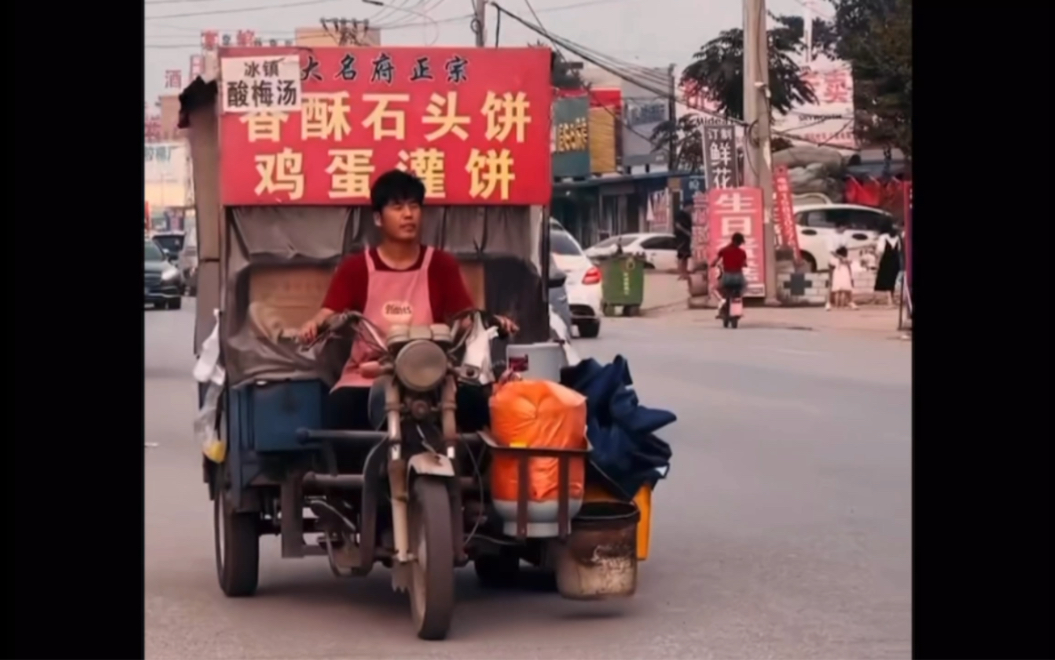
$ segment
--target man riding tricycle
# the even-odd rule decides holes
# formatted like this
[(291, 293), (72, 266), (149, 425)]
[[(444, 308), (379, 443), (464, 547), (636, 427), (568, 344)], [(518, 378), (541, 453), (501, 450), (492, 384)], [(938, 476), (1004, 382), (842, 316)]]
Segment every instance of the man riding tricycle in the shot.
[[(542, 203), (548, 201), (549, 173), (520, 172), (525, 191), (480, 190), (479, 149), (464, 150), (470, 166), (447, 173), (448, 191), (464, 176), (467, 189), (496, 196), (494, 203), (438, 190), (419, 162), (374, 174), (362, 200), (333, 204), (337, 175), (319, 192), (280, 154), (313, 148), (307, 129), (275, 134), (278, 146), (245, 137), (246, 124), (280, 116), (277, 108), (229, 114), (234, 92), (228, 84), (243, 73), (283, 72), (287, 58), (299, 58), (304, 106), (325, 100), (332, 112), (344, 92), (330, 91), (334, 75), (312, 77), (321, 68), (346, 66), (350, 52), (364, 62), (383, 57), (397, 69), (431, 59), (449, 75), (425, 103), (454, 102), (449, 87), (472, 99), (464, 67), (483, 81), (504, 79), (503, 57), (525, 72), (516, 87), (541, 108), (522, 125), (523, 157), (549, 157), (549, 52), (538, 49), (490, 49), (487, 54), (447, 49), (315, 49), (309, 54), (285, 48), (221, 49), (219, 70), (232, 78), (213, 85), (199, 80), (181, 96), (194, 160), (200, 243), (197, 344), (202, 400), (197, 427), (204, 436), (204, 477), (214, 502), (217, 574), (226, 596), (251, 596), (258, 585), (260, 535), (278, 534), (283, 558), (324, 556), (337, 577), (365, 576), (377, 562), (391, 569), (393, 588), (408, 592), (415, 630), (422, 639), (443, 639), (450, 628), (455, 598), (454, 570), (471, 562), (485, 585), (509, 583), (524, 560), (554, 574), (562, 597), (588, 599), (633, 595), (636, 585), (640, 508), (618, 486), (595, 474), (609, 496), (586, 502), (585, 398), (557, 384), (566, 352), (552, 337), (546, 300), (548, 255)], [(512, 438), (493, 424), (500, 380), (509, 393), (519, 377), (568, 402), (570, 434), (581, 442), (539, 447), (532, 437)], [(391, 148), (397, 162), (436, 128), (427, 109), (422, 124)], [(483, 90), (478, 101), (490, 116), (488, 136), (505, 115), (492, 107), (494, 98), (513, 98), (513, 92)], [(552, 464), (552, 492), (536, 493), (537, 466)], [(369, 125), (372, 116), (344, 120), (351, 125)], [(456, 134), (447, 158), (462, 148)], [(414, 106), (416, 91), (399, 98)]]

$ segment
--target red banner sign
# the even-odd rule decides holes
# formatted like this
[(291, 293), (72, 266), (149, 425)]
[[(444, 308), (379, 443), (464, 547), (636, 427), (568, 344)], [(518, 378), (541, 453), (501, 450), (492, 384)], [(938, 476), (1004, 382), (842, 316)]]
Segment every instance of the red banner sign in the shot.
[[(368, 203), (370, 182), (393, 167), (416, 173), (426, 186), (428, 202), (440, 204), (542, 205), (551, 202), (550, 118), (552, 99), (549, 50), (537, 48), (317, 48), (309, 50), (264, 47), (220, 49), (221, 59), (246, 58), (246, 77), (220, 82), (226, 108), (236, 108), (241, 100), (254, 111), (225, 113), (221, 120), (223, 204), (230, 205), (352, 205)], [(249, 74), (264, 70), (256, 59), (300, 53), (300, 110), (282, 110), (282, 100), (290, 90), (267, 89)]]
[(800, 260), (800, 251), (793, 207), (793, 195), (789, 178), (789, 171), (786, 165), (779, 165), (773, 170), (774, 192), (774, 213), (779, 233), (780, 245), (793, 249), (796, 262)]
[(733, 234), (740, 233), (745, 239), (744, 249), (747, 254), (747, 263), (744, 269), (746, 284), (745, 297), (765, 297), (765, 269), (763, 244), (764, 228), (763, 201), (761, 188), (741, 187), (739, 188), (713, 189), (707, 192), (708, 220), (708, 262), (712, 262), (721, 248), (730, 243)]

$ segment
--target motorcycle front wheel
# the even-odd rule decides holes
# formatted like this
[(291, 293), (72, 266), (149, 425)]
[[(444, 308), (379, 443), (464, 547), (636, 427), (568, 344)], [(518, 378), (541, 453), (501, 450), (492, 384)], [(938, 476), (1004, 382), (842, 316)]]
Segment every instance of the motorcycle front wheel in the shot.
[(426, 477), (418, 477), (413, 484), (409, 512), (409, 537), (411, 551), (414, 555), (411, 577), (410, 595), (412, 616), (418, 637), (425, 640), (442, 640), (447, 636), (451, 623), (455, 601), (454, 574), (454, 548), (451, 524), (451, 506), (447, 488), (443, 481)]

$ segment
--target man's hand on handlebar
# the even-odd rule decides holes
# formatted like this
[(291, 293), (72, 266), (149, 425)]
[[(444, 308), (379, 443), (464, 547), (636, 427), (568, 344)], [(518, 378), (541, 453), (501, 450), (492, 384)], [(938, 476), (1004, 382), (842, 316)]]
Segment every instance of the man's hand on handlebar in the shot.
[(519, 331), (519, 326), (511, 319), (507, 317), (498, 315), (493, 316), (495, 322), (503, 333), (508, 334), (514, 334)]
[(319, 331), (319, 324), (315, 319), (311, 319), (304, 324), (298, 331), (298, 339), (303, 345), (311, 344), (318, 337)]

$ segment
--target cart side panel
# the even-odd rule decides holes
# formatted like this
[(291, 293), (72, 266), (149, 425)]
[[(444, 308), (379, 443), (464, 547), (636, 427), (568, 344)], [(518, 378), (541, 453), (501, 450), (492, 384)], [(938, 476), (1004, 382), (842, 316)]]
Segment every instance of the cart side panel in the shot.
[(191, 85), (181, 96), (181, 113), (187, 117), (189, 124), (187, 132), (191, 155), (199, 256), (199, 265), (197, 278), (196, 321), (194, 337), (194, 352), (198, 354), (202, 343), (212, 330), (214, 323), (213, 310), (221, 308), (222, 272), (221, 264), (223, 224), (223, 210), (220, 204), (220, 163), (218, 121), (215, 103), (216, 83)]
[(298, 429), (322, 429), (323, 409), (327, 393), (327, 387), (319, 380), (303, 380), (247, 384), (234, 390), (235, 396), (246, 413), (241, 416), (241, 423), (246, 428), (241, 432), (243, 450), (249, 452), (280, 452), (304, 450), (304, 446), (298, 442), (296, 435)]

